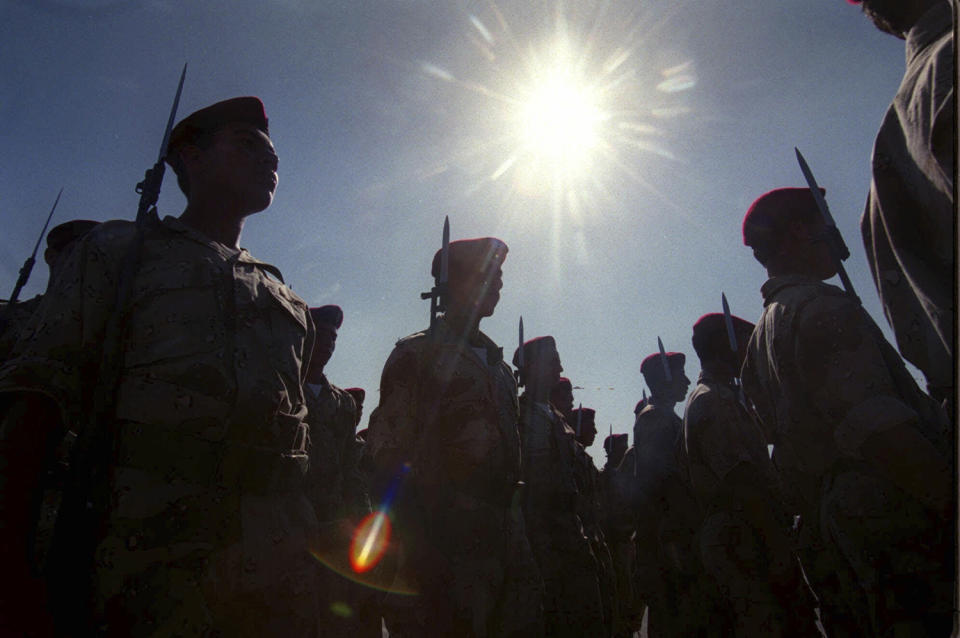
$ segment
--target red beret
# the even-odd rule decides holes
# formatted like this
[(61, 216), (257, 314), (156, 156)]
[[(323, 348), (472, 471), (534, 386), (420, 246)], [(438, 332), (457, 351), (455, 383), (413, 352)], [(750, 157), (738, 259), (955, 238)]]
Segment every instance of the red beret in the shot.
[[(778, 230), (784, 226), (785, 222), (794, 219), (803, 220), (819, 214), (816, 202), (809, 188), (788, 187), (771, 190), (757, 198), (749, 208), (743, 220), (742, 229), (743, 244), (747, 246), (755, 246), (755, 242), (775, 235)], [(825, 193), (825, 189), (821, 188), (821, 193)]]
[(626, 448), (628, 435), (623, 433), (619, 433), (617, 434), (609, 435), (604, 440), (603, 447), (608, 454), (616, 443), (622, 443)]
[[(526, 341), (523, 345), (524, 362), (528, 365), (530, 361), (543, 351), (551, 348), (556, 350), (556, 344), (553, 336), (542, 336)], [(519, 358), (520, 348), (517, 348), (513, 356), (513, 365), (519, 368)]]
[[(479, 273), (499, 268), (505, 259), (508, 249), (506, 244), (497, 238), (489, 237), (458, 240), (450, 242), (448, 257), (451, 269), (455, 264), (474, 270)], [(431, 267), (431, 275), (437, 278), (440, 274), (441, 249), (434, 256)]]
[(581, 419), (581, 423), (593, 423), (595, 419), (595, 410), (590, 408), (576, 408), (571, 412), (572, 416), (572, 425), (576, 425), (578, 414), (582, 414)]
[[(641, 363), (640, 370), (645, 378), (649, 378), (664, 379), (664, 374), (663, 365), (661, 362), (661, 354), (657, 352), (646, 357)], [(666, 352), (665, 354), (672, 373), (675, 370), (682, 369), (685, 363), (685, 354), (678, 352)]]
[(326, 305), (319, 307), (314, 307), (309, 309), (310, 313), (315, 325), (323, 324), (330, 325), (339, 329), (341, 327), (343, 319), (343, 311), (338, 305)]
[(552, 389), (552, 392), (567, 391), (572, 392), (572, 383), (569, 378), (565, 377), (561, 377)]
[(237, 97), (219, 102), (199, 110), (184, 118), (173, 128), (168, 145), (168, 153), (182, 145), (193, 143), (200, 135), (213, 132), (230, 123), (249, 123), (269, 136), (268, 123), (263, 104), (260, 99), (255, 97)]
[(88, 220), (71, 220), (60, 224), (51, 229), (47, 235), (46, 242), (47, 248), (57, 251), (62, 250), (70, 244), (82, 237), (93, 228), (99, 224), (99, 222)]
[(354, 399), (357, 404), (363, 404), (365, 397), (365, 389), (357, 387), (352, 388), (347, 388), (345, 391), (349, 393)]

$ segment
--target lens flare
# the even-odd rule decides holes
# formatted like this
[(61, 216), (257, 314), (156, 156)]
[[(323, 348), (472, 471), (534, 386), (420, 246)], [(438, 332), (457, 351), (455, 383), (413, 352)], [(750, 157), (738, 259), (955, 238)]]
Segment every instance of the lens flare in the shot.
[(350, 547), (350, 561), (352, 569), (357, 573), (362, 573), (368, 571), (378, 564), (388, 546), (391, 534), (391, 523), (384, 511), (378, 510), (364, 518), (358, 526), (352, 540)]

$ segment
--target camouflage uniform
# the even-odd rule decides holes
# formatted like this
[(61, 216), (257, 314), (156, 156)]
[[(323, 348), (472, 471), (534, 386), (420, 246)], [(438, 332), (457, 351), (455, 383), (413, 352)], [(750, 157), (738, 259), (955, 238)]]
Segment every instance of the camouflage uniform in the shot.
[(635, 536), (635, 508), (629, 497), (634, 486), (633, 451), (628, 461), (624, 455), (617, 466), (611, 465), (609, 458), (599, 477), (603, 522), (603, 530), (613, 563), (616, 583), (618, 618), (614, 632), (614, 636), (625, 636), (640, 630), (645, 603), (639, 596), (635, 582), (637, 567)]
[(607, 635), (612, 635), (615, 627), (619, 622), (619, 608), (615, 574), (613, 566), (613, 559), (602, 529), (603, 516), (599, 473), (595, 466), (592, 458), (581, 443), (576, 443), (575, 456), (575, 480), (578, 492), (577, 512), (595, 558), (598, 571), (598, 579), (603, 607), (603, 614), (607, 629)]
[(351, 636), (372, 635), (380, 630), (380, 614), (371, 612), (376, 598), (380, 598), (375, 591), (354, 582), (356, 575), (346, 576), (352, 569), (349, 558), (349, 548), (354, 532), (364, 517), (370, 513), (370, 506), (359, 464), (361, 445), (355, 436), (356, 407), (353, 397), (346, 391), (332, 384), (323, 376), (319, 384), (306, 383), (305, 389), (308, 411), (307, 421), (310, 427), (310, 468), (307, 479), (309, 496), (314, 505), (322, 529), (313, 551), (320, 558), (319, 627), (322, 636)]
[(698, 537), (698, 544), (705, 571), (717, 584), (723, 599), (722, 603), (733, 616), (732, 635), (748, 637), (816, 635), (813, 605), (803, 605), (805, 591), (787, 532), (790, 524), (779, 498), (779, 485), (760, 429), (738, 396), (731, 377), (717, 374), (705, 367), (687, 404), (684, 416), (684, 437), (693, 492), (705, 516)]
[(901, 85), (886, 114), (875, 141), (872, 158), (873, 179), (860, 227), (873, 278), (902, 355), (924, 372), (931, 393), (940, 401), (952, 395), (956, 363), (954, 355), (956, 272), (955, 238), (957, 213), (954, 200), (956, 118), (954, 48), (950, 1), (943, 0), (931, 6), (906, 35), (906, 69)]
[(649, 600), (649, 635), (701, 635), (712, 620), (710, 616), (716, 601), (709, 593), (695, 548), (695, 534), (701, 523), (701, 514), (691, 492), (683, 450), (682, 421), (670, 408), (661, 405), (652, 397), (637, 416), (634, 428), (634, 444), (630, 462), (635, 463), (638, 521), (638, 558), (643, 571), (640, 575), (641, 594)]
[[(146, 219), (140, 262), (126, 309), (117, 387), (112, 408), (113, 451), (108, 484), (109, 506), (95, 547), (90, 606), (101, 632), (114, 635), (314, 635), (316, 611), (316, 572), (307, 550), (317, 531), (316, 516), (303, 491), (307, 441), (306, 410), (302, 392), (303, 358), (311, 352), (313, 330), (304, 302), (270, 276), (280, 277), (276, 268), (211, 241), (173, 217)], [(121, 276), (123, 258), (138, 231), (132, 222), (108, 222), (81, 240), (14, 353), (15, 357), (0, 369), (0, 391), (41, 393), (57, 403), (65, 424), (87, 424), (103, 341), (116, 337), (105, 334)], [(53, 560), (75, 550), (67, 546)], [(68, 590), (62, 600), (79, 594)], [(0, 448), (3, 457), (16, 452)]]
[(516, 490), (520, 475), (520, 442), (517, 427), (517, 390), (515, 381), (499, 347), (481, 332), (475, 345), (466, 343), (439, 318), (431, 333), (424, 331), (400, 340), (385, 365), (381, 381), (380, 403), (372, 415), (366, 441), (382, 488), (409, 467), (401, 484), (394, 520), (402, 562), (398, 579), (420, 593), (416, 598), (398, 596), (384, 612), (391, 635), (430, 636), (535, 636), (542, 633), (542, 584), (526, 536)]
[(936, 404), (918, 388), (901, 361), (863, 309), (840, 289), (804, 275), (773, 277), (763, 284), (764, 312), (751, 339), (743, 373), (744, 387), (756, 406), (768, 439), (774, 441), (776, 466), (803, 519), (804, 565), (825, 609), (827, 623), (832, 615), (855, 627), (849, 632), (877, 636), (896, 626), (908, 635), (932, 635), (950, 626), (951, 528), (943, 513), (934, 511), (893, 483), (881, 468), (862, 457), (859, 450), (872, 435), (900, 427), (918, 435), (918, 443), (902, 442), (902, 458), (911, 459), (924, 438), (937, 450), (947, 450), (947, 429)]
[(524, 482), (524, 511), (529, 539), (544, 581), (544, 613), (547, 636), (600, 636), (604, 633), (603, 612), (597, 575), (597, 565), (576, 510), (579, 497), (575, 478), (576, 446), (573, 431), (568, 427), (560, 413), (548, 403), (533, 402), (526, 393), (520, 400), (520, 428), (522, 441)]

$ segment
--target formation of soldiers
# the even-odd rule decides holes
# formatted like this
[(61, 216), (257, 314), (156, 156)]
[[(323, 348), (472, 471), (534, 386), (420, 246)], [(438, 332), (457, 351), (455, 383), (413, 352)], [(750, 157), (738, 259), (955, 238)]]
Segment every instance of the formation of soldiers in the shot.
[[(597, 435), (595, 411), (577, 407), (553, 336), (522, 337), (511, 359), (479, 327), (498, 305), (508, 246), (493, 236), (444, 243), (433, 256), (430, 327), (398, 341), (382, 372), (379, 403), (358, 434), (364, 390), (338, 388), (324, 374), (345, 317), (338, 306), (309, 307), (284, 284), (279, 270), (238, 247), (244, 219), (269, 207), (277, 184), (277, 160), (263, 106), (256, 97), (232, 98), (193, 113), (174, 126), (163, 154), (188, 202), (181, 216), (160, 218), (147, 206), (136, 222), (74, 220), (47, 235), (48, 288), (38, 299), (3, 306), (0, 352), (0, 635), (374, 636), (386, 629), (391, 636), (632, 636), (646, 623), (649, 636), (947, 636), (953, 624), (956, 548), (955, 392), (952, 330), (955, 257), (899, 234), (899, 216), (929, 215), (929, 233), (954, 233), (953, 218), (943, 221), (943, 198), (953, 196), (953, 167), (935, 138), (954, 126), (952, 89), (923, 87), (952, 55), (949, 2), (916, 0), (883, 23), (908, 41), (908, 78), (879, 137), (863, 231), (875, 278), (902, 352), (926, 374), (929, 389), (921, 390), (852, 291), (823, 283), (842, 271), (847, 252), (817, 188), (778, 188), (758, 197), (742, 219), (742, 238), (768, 275), (757, 325), (726, 312), (705, 315), (692, 324), (692, 345), (703, 370), (690, 396), (685, 354), (659, 349), (639, 365), (650, 394), (636, 405), (633, 438), (612, 434), (603, 441), (608, 463), (599, 471), (586, 451)], [(910, 119), (920, 99), (939, 100), (935, 121)]]

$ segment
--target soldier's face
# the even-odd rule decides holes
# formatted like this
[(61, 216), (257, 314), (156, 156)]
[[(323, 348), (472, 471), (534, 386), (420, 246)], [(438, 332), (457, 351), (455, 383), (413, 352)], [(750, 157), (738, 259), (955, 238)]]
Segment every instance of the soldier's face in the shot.
[(213, 142), (208, 149), (201, 151), (202, 159), (195, 174), (190, 174), (191, 192), (194, 184), (215, 195), (220, 202), (245, 214), (262, 211), (271, 204), (278, 182), (278, 157), (269, 137), (253, 125), (239, 123), (227, 125), (214, 133)]
[(837, 272), (836, 262), (828, 240), (828, 229), (822, 221), (817, 223), (805, 225), (806, 237), (807, 244), (804, 253), (807, 263), (808, 272), (823, 280), (833, 277)]
[(581, 441), (584, 447), (590, 447), (595, 441), (597, 431), (594, 423), (593, 422), (582, 424)]
[(556, 408), (563, 414), (569, 414), (573, 409), (574, 400), (572, 392), (565, 387), (563, 389), (552, 393), (551, 397), (551, 401)]
[(559, 355), (555, 347), (548, 350), (543, 350), (532, 363), (531, 367), (535, 377), (535, 381), (539, 387), (544, 387), (551, 388), (558, 383), (563, 370)]
[(310, 367), (317, 366), (321, 369), (329, 362), (335, 350), (338, 330), (335, 326), (328, 324), (321, 323), (317, 325), (316, 340), (314, 344)]
[(451, 301), (456, 305), (474, 309), (478, 317), (491, 317), (499, 300), (502, 287), (502, 272), (500, 268), (483, 272), (464, 272), (452, 264), (449, 281)]

